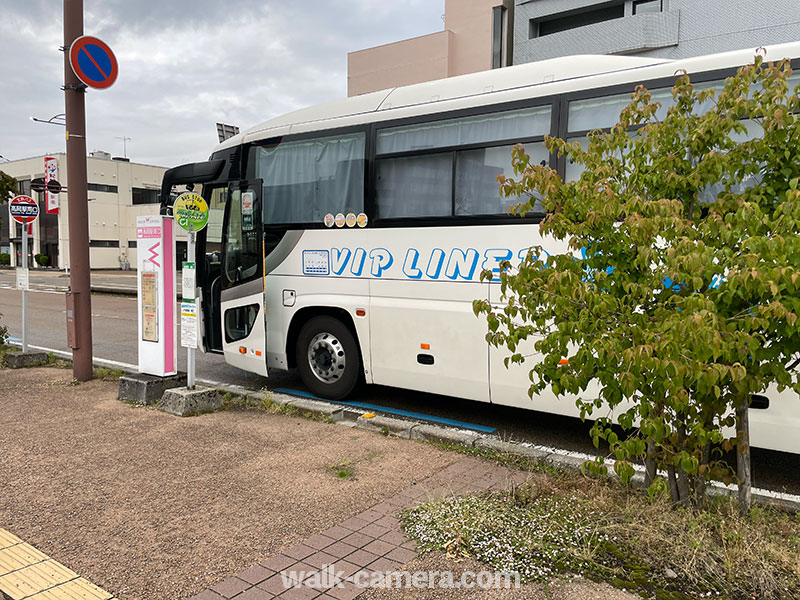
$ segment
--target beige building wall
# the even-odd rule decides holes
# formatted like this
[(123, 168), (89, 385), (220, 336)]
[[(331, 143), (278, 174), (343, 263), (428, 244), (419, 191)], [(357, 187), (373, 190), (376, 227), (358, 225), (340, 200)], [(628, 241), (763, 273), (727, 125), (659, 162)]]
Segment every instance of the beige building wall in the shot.
[[(513, 28), (508, 16), (513, 15), (513, 2), (509, 0), (445, 0), (445, 30), (440, 32), (349, 53), (348, 58), (348, 97), (390, 88), (492, 69), (493, 9), (498, 6), (506, 6), (506, 20), (503, 36), (508, 39)], [(503, 66), (511, 64), (510, 57), (504, 61)], [(511, 47), (504, 42), (504, 48)]]
[(384, 89), (448, 77), (451, 73), (451, 47), (454, 37), (451, 31), (444, 31), (354, 52), (348, 54), (348, 97)]
[[(136, 217), (140, 215), (158, 215), (159, 203), (133, 205), (133, 188), (159, 191), (166, 168), (90, 156), (87, 159), (87, 183), (115, 186), (118, 192), (88, 190), (89, 238), (95, 244), (90, 246), (90, 266), (94, 269), (119, 269), (124, 262), (130, 263), (132, 269), (136, 267), (136, 248), (129, 248), (129, 242), (136, 242)], [(58, 251), (58, 268), (63, 269), (69, 267), (69, 193), (61, 193), (59, 200), (58, 229), (59, 246)], [(0, 170), (19, 180), (28, 180), (44, 176), (44, 156), (0, 164)], [(58, 180), (64, 187), (69, 188), (65, 153), (48, 154), (58, 160)], [(39, 230), (34, 225), (33, 252), (38, 254), (41, 248)], [(176, 237), (180, 241), (186, 241), (185, 231), (180, 230)], [(104, 243), (112, 243), (110, 247), (98, 246)], [(33, 192), (32, 197), (38, 200), (39, 195)], [(12, 251), (12, 265), (16, 257)]]
[(460, 75), (492, 69), (492, 39), (493, 7), (503, 4), (502, 0), (445, 0), (445, 28), (453, 33), (452, 57), (451, 62), (452, 68), (448, 76)]

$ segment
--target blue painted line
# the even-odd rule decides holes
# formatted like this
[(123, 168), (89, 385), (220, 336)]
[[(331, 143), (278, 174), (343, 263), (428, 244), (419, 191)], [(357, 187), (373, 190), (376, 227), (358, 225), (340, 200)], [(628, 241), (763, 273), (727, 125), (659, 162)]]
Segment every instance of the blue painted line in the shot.
[[(410, 418), (434, 422), (477, 431), (485, 433), (492, 433), (496, 431), (496, 428), (488, 427), (469, 423), (451, 419), (433, 416), (421, 413), (360, 402), (346, 401), (334, 401), (338, 404), (341, 404), (369, 410), (393, 414)], [(307, 392), (285, 388), (279, 388), (274, 391), (326, 402), (332, 402)]]

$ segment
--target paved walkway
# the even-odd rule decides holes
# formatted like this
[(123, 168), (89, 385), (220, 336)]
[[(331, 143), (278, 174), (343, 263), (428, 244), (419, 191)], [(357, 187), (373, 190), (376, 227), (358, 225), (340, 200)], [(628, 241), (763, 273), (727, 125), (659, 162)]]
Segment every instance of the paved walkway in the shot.
[(4, 529), (0, 528), (0, 596), (4, 595), (14, 600), (113, 600), (111, 595), (40, 551)]
[[(274, 598), (285, 600), (303, 600), (322, 599), (351, 600), (368, 589), (357, 587), (353, 581), (360, 572), (373, 573), (395, 571), (418, 556), (413, 544), (402, 532), (397, 515), (401, 510), (431, 498), (489, 490), (498, 491), (522, 483), (528, 478), (528, 474), (468, 457), (464, 457), (438, 473), (355, 516), (347, 519), (339, 524), (258, 563), (195, 596), (190, 600), (270, 600)], [(332, 566), (334, 572), (342, 572), (345, 577), (345, 585), (319, 589), (304, 586), (287, 588), (281, 573), (304, 572), (304, 582), (325, 580), (324, 571)], [(361, 574), (361, 580), (369, 581), (371, 577)]]

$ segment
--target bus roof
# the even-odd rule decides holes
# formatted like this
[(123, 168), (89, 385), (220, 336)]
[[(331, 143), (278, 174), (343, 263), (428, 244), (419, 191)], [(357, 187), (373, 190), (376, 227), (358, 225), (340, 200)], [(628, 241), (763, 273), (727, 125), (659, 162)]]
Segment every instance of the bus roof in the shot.
[[(692, 73), (735, 67), (752, 62), (755, 48), (718, 54), (675, 60), (625, 56), (591, 55), (568, 56), (437, 80), (360, 95), (305, 108), (274, 118), (234, 136), (217, 146), (214, 152), (243, 143), (298, 133), (310, 132), (469, 108), (571, 92), (670, 77), (680, 70)], [(765, 47), (767, 60), (800, 57), (800, 42)]]

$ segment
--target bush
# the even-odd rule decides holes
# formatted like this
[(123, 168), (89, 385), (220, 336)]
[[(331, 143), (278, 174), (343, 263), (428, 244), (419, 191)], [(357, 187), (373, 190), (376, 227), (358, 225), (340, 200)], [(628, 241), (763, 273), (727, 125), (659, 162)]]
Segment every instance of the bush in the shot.
[(35, 256), (35, 260), (37, 264), (41, 267), (47, 266), (49, 263), (50, 259), (48, 255), (42, 254), (36, 254)]
[(11, 258), (9, 253), (0, 253), (0, 265), (10, 265), (10, 258)]

